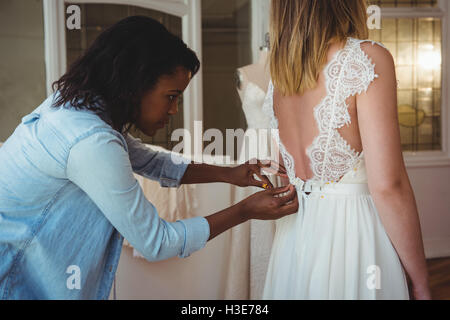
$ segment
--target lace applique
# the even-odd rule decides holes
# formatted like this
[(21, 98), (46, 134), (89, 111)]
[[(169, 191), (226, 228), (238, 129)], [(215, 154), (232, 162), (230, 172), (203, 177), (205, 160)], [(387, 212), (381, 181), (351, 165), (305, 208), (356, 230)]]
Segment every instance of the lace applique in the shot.
[[(338, 51), (324, 70), (325, 74), (327, 95), (323, 100), (314, 110), (314, 114), (320, 133), (306, 150), (311, 162), (311, 168), (314, 174), (314, 179), (322, 182), (337, 181), (351, 169), (362, 154), (352, 149), (342, 137), (337, 130), (346, 124), (350, 124), (351, 120), (346, 102), (348, 97), (366, 92), (371, 82), (379, 76), (375, 72), (375, 66), (367, 55), (361, 48), (360, 44), (365, 41), (349, 37), (344, 48)], [(373, 45), (376, 41), (371, 41)]]
[[(319, 181), (323, 183), (331, 181), (337, 181), (354, 167), (355, 163), (360, 160), (363, 152), (358, 154), (336, 130), (347, 124), (351, 124), (351, 120), (346, 102), (348, 97), (367, 91), (370, 84), (378, 76), (375, 72), (375, 65), (361, 48), (360, 43), (370, 41), (386, 48), (383, 44), (370, 40), (362, 40), (349, 37), (344, 48), (338, 50), (334, 56), (326, 66), (324, 70), (325, 74), (327, 94), (314, 109), (314, 114), (320, 133), (306, 150), (310, 160), (310, 165), (314, 175), (311, 180)], [(296, 177), (293, 157), (288, 152), (279, 137), (278, 122), (273, 109), (273, 84), (270, 80), (268, 91), (262, 109), (269, 116), (271, 128), (273, 129), (275, 142), (279, 145), (281, 154), (291, 183), (295, 184), (300, 178)]]

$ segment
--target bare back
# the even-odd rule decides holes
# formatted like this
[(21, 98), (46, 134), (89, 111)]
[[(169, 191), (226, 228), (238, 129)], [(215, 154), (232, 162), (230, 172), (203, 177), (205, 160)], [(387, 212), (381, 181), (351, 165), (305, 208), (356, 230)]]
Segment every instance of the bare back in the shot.
[(346, 43), (341, 45), (335, 44), (330, 47), (326, 65), (320, 73), (317, 86), (313, 89), (308, 90), (301, 95), (283, 97), (270, 81), (268, 93), (263, 109), (272, 117), (272, 129), (278, 129), (278, 136), (283, 162), (292, 170), (290, 180), (298, 178), (304, 181), (313, 180), (324, 182), (336, 182), (348, 172), (363, 155), (361, 137), (359, 131), (356, 103), (356, 94), (367, 90), (369, 85), (377, 76), (370, 58), (365, 54), (360, 45), (364, 40), (348, 38)]

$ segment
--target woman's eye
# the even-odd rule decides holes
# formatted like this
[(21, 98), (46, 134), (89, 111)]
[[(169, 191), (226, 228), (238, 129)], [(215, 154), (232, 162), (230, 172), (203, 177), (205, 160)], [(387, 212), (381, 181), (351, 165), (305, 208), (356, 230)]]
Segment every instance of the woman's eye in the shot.
[(175, 95), (169, 95), (168, 98), (169, 96), (169, 100), (174, 101), (172, 100), (176, 99), (177, 96)]

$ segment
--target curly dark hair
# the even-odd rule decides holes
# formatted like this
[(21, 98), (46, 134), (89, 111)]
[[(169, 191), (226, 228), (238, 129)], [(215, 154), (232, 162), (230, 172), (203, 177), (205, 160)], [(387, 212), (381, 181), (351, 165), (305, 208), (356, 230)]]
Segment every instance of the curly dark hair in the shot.
[(59, 94), (51, 106), (55, 108), (67, 104), (76, 109), (85, 109), (106, 112), (111, 120), (114, 129), (121, 133), (127, 123), (126, 133), (136, 123), (140, 113), (140, 103), (144, 94), (155, 86), (161, 76), (174, 74), (178, 66), (184, 67), (194, 76), (200, 68), (200, 63), (195, 53), (179, 38), (171, 33), (159, 22), (151, 18), (143, 16), (130, 16), (118, 22), (101, 33), (83, 55), (78, 58), (61, 78), (52, 84), (53, 90), (57, 90)]

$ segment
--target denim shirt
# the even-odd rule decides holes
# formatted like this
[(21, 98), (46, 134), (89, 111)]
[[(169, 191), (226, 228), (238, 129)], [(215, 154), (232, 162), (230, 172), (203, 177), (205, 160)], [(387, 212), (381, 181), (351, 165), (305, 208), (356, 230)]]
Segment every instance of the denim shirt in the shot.
[(187, 258), (191, 253), (204, 247), (210, 234), (209, 224), (203, 216), (170, 222), (161, 219), (154, 205), (147, 200), (133, 172), (159, 182), (162, 187), (178, 187), (187, 167), (186, 159), (175, 153), (157, 152), (130, 135), (120, 133), (112, 128), (110, 119), (104, 113), (87, 110), (76, 110), (67, 105), (56, 109), (50, 107), (56, 94), (50, 96), (32, 112), (24, 117), (13, 133), (0, 148), (0, 299), (108, 299), (125, 237), (149, 262), (178, 256)]

